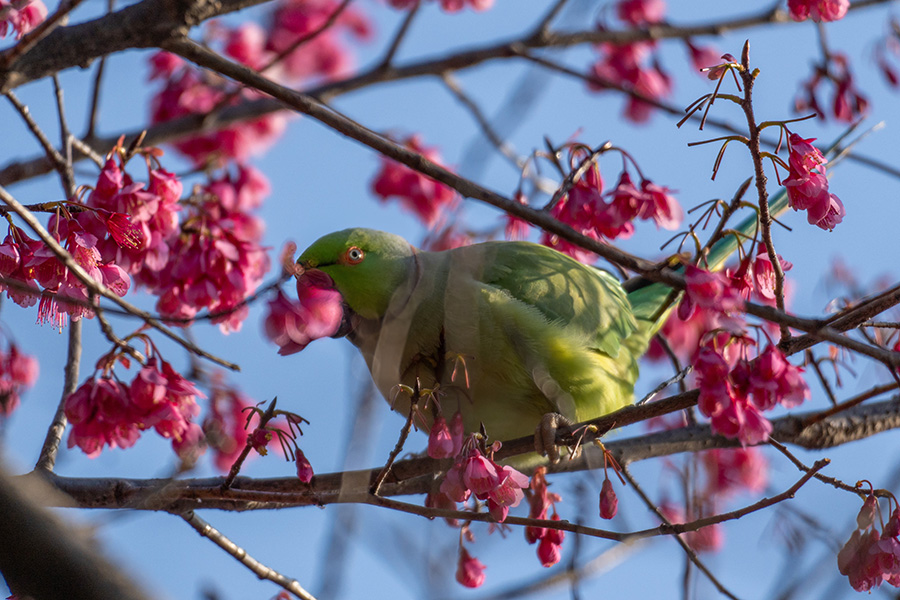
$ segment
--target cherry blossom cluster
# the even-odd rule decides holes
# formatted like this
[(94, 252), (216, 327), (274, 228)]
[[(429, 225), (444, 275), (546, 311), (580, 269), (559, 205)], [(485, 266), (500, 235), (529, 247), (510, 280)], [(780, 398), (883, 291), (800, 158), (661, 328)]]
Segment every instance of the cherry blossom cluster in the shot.
[[(549, 518), (552, 522), (561, 520), (555, 508), (556, 503), (561, 501), (561, 497), (557, 494), (549, 491), (546, 479), (546, 467), (538, 467), (533, 474), (528, 497), (529, 503), (529, 518), (547, 520), (549, 511), (553, 510)], [(561, 558), (561, 547), (565, 537), (565, 531), (546, 527), (526, 526), (525, 531), (525, 539), (530, 544), (538, 543), (537, 552), (538, 559), (544, 567), (550, 567), (558, 563)]]
[[(197, 114), (211, 114), (218, 108), (238, 103), (242, 99), (260, 98), (259, 93), (236, 88), (207, 71), (203, 71), (191, 66), (174, 56), (161, 53), (154, 57), (152, 79), (164, 79), (164, 87), (151, 99), (151, 122), (158, 123)], [(261, 153), (269, 148), (283, 134), (287, 117), (281, 113), (271, 113), (255, 118), (238, 122), (211, 132), (189, 137), (173, 143), (175, 148), (199, 166), (210, 164), (220, 166), (228, 160), (245, 161), (251, 156)]]
[(830, 82), (835, 88), (830, 108), (834, 119), (848, 123), (852, 123), (867, 115), (869, 108), (869, 101), (856, 86), (853, 74), (850, 68), (849, 58), (842, 52), (832, 52), (824, 59), (824, 63), (814, 65), (812, 76), (801, 84), (801, 89), (794, 102), (794, 110), (799, 113), (814, 112), (819, 118), (826, 119), (826, 110), (819, 101), (819, 88), (823, 83)]
[[(892, 502), (895, 507), (886, 523), (883, 520), (877, 498), (872, 491), (866, 498), (857, 516), (857, 527), (839, 553), (837, 559), (840, 573), (848, 577), (850, 585), (857, 591), (871, 591), (885, 582), (895, 587), (900, 587), (900, 508), (900, 504), (893, 496), (889, 496), (889, 509)], [(876, 520), (882, 524), (883, 529), (880, 533), (876, 525)]]
[(700, 393), (698, 407), (703, 415), (709, 417), (713, 431), (730, 438), (738, 438), (744, 446), (765, 442), (771, 430), (771, 423), (761, 414), (780, 404), (787, 408), (795, 408), (811, 395), (802, 375), (802, 368), (791, 365), (777, 346), (770, 344), (753, 362), (742, 357), (737, 360), (729, 360), (728, 354), (713, 343), (709, 343), (701, 348), (695, 366)]
[[(765, 248), (760, 245), (755, 256), (749, 254), (735, 267), (728, 268), (724, 273), (716, 273), (690, 266), (686, 267), (685, 274), (688, 285), (685, 295), (677, 309), (666, 322), (661, 332), (672, 350), (681, 361), (693, 363), (696, 359), (702, 342), (711, 331), (729, 331), (736, 334), (743, 330), (743, 320), (731, 311), (739, 309), (743, 300), (752, 300), (765, 304), (775, 306), (775, 270)], [(657, 361), (666, 359), (666, 354), (661, 344), (653, 339), (646, 355), (649, 360)], [(791, 263), (777, 255), (783, 273), (793, 268)], [(761, 327), (775, 329), (774, 325), (765, 322)]]
[[(457, 200), (456, 192), (450, 187), (436, 181), (423, 174), (387, 157), (381, 156), (382, 166), (372, 183), (372, 190), (383, 202), (392, 197), (397, 198), (403, 207), (418, 217), (427, 228), (432, 229), (438, 224), (440, 218)], [(424, 146), (419, 135), (412, 135), (401, 142), (405, 148), (422, 156), (435, 164), (442, 165), (440, 154), (436, 148)]]
[(302, 351), (312, 340), (333, 335), (340, 329), (343, 317), (343, 299), (328, 275), (318, 270), (312, 270), (303, 273), (297, 277), (298, 301), (292, 301), (279, 289), (274, 298), (269, 301), (267, 314), (264, 323), (265, 335), (273, 342), (279, 346), (279, 354), (287, 355)]
[[(255, 23), (245, 23), (233, 29), (213, 22), (207, 32), (212, 41), (219, 42), (225, 55), (255, 70), (272, 67), (267, 74), (274, 79), (294, 84), (314, 79), (331, 79), (347, 73), (352, 68), (352, 59), (341, 38), (344, 31), (363, 41), (371, 36), (371, 26), (367, 18), (352, 7), (341, 10), (338, 0), (282, 0), (276, 7), (265, 27)], [(263, 98), (262, 94), (235, 85), (210, 72), (187, 65), (179, 58), (164, 52), (152, 56), (150, 80), (161, 79), (164, 85), (151, 101), (151, 120), (156, 123), (192, 115), (208, 115), (219, 109), (245, 101)], [(174, 143), (175, 147), (199, 166), (211, 164), (222, 166), (228, 160), (244, 162), (251, 156), (264, 152), (282, 135), (288, 117), (279, 111), (219, 128), (212, 132), (190, 137)], [(340, 13), (329, 27), (322, 29), (339, 9)]]
[(0, 38), (4, 37), (11, 31), (15, 32), (17, 41), (44, 21), (48, 13), (47, 8), (41, 0), (0, 0)]
[[(214, 464), (219, 471), (227, 473), (245, 447), (249, 436), (247, 422), (256, 417), (247, 413), (255, 407), (255, 402), (238, 389), (223, 382), (221, 376), (215, 374), (211, 386), (208, 412), (203, 421), (202, 427), (208, 446), (212, 451)], [(256, 449), (265, 448), (265, 444), (255, 444)]]
[(95, 374), (64, 400), (65, 415), (72, 426), (68, 442), (68, 448), (77, 446), (91, 458), (98, 456), (104, 446), (126, 448), (132, 446), (146, 429), (154, 428), (159, 435), (172, 440), (172, 447), (181, 458), (194, 460), (200, 451), (204, 431), (191, 420), (201, 412), (196, 399), (205, 397), (193, 384), (175, 371), (169, 363), (154, 354), (138, 372), (130, 384), (121, 381), (112, 370), (119, 361), (129, 366), (131, 361), (122, 355), (111, 353), (101, 358), (98, 364), (99, 376)]
[[(594, 161), (550, 210), (551, 215), (587, 237), (598, 241), (630, 237), (634, 231), (633, 221), (637, 219), (652, 220), (660, 227), (667, 229), (676, 229), (683, 219), (683, 211), (669, 189), (658, 185), (647, 179), (642, 179), (640, 189), (636, 186), (628, 172), (623, 170), (616, 187), (606, 192), (599, 169)], [(545, 232), (540, 239), (541, 243), (573, 257), (582, 262), (593, 263), (597, 256), (555, 235)]]
[(791, 18), (796, 21), (802, 21), (808, 19), (824, 22), (840, 20), (845, 16), (849, 8), (850, 4), (850, 0), (788, 0), (788, 7)]
[(204, 307), (213, 314), (212, 322), (219, 324), (222, 331), (227, 333), (239, 330), (249, 311), (244, 300), (258, 289), (270, 265), (266, 250), (260, 245), (264, 223), (250, 212), (258, 208), (269, 189), (267, 181), (259, 171), (248, 166), (238, 166), (235, 173), (228, 173), (200, 188), (191, 200), (181, 225), (180, 234), (172, 239), (167, 266), (160, 272), (152, 290), (158, 296), (157, 309), (163, 316), (175, 319), (191, 319)]
[[(158, 150), (146, 149), (147, 173), (147, 182), (136, 181), (125, 169), (124, 152), (120, 144), (109, 155), (99, 175), (94, 188), (87, 197), (86, 205), (98, 210), (87, 215), (103, 215), (107, 210), (115, 214), (129, 214), (131, 226), (137, 231), (125, 231), (131, 236), (113, 235), (100, 243), (100, 250), (104, 259), (113, 261), (135, 277), (137, 283), (153, 288), (160, 272), (168, 265), (171, 240), (179, 233), (178, 214), (182, 188), (179, 178), (158, 165), (155, 160)], [(130, 244), (124, 244), (119, 240), (123, 237), (134, 241)], [(99, 225), (99, 219), (91, 218), (95, 228)]]
[[(489, 9), (493, 6), (494, 0), (440, 0), (441, 7), (445, 12), (452, 13), (459, 12), (468, 5), (475, 11), (484, 11)], [(403, 10), (413, 8), (420, 0), (387, 0), (392, 7)]]
[(830, 231), (842, 220), (846, 213), (843, 204), (835, 194), (829, 192), (825, 166), (826, 160), (820, 151), (811, 144), (816, 138), (804, 139), (793, 133), (789, 136), (789, 176), (783, 182), (786, 188), (791, 206), (796, 210), (806, 210), (809, 223)]
[(37, 380), (39, 369), (37, 360), (32, 356), (21, 352), (15, 343), (9, 342), (7, 352), (0, 351), (0, 417), (8, 417), (19, 405), (21, 401), (20, 395), (25, 388), (32, 387)]
[[(11, 280), (10, 285), (0, 286), (14, 302), (24, 307), (33, 306), (39, 297), (38, 321), (60, 328), (65, 325), (67, 314), (74, 319), (93, 316), (91, 293), (81, 279), (57, 257), (55, 253), (41, 241), (32, 239), (20, 228), (10, 225), (8, 234), (0, 247), (0, 275)], [(121, 248), (134, 249), (138, 243), (138, 233), (124, 213), (84, 211), (74, 214), (61, 204), (58, 213), (50, 218), (48, 229), (60, 245), (68, 251), (74, 261), (93, 281), (106, 287), (120, 297), (126, 294), (131, 284), (131, 279), (123, 268), (101, 255), (99, 245), (108, 244)], [(80, 205), (72, 202), (72, 210), (80, 210)]]
[(489, 457), (495, 448), (487, 453), (481, 449), (475, 439), (471, 438), (464, 445), (454, 464), (448, 471), (440, 487), (440, 492), (455, 503), (465, 502), (473, 495), (478, 499), (486, 502), (490, 513), (499, 522), (503, 522), (507, 516), (510, 508), (518, 505), (524, 496), (523, 489), (528, 487), (530, 478), (509, 466), (500, 466)]
[[(658, 43), (654, 40), (641, 40), (619, 44), (606, 42), (595, 46), (601, 57), (590, 67), (589, 74), (592, 79), (589, 83), (589, 90), (602, 91), (613, 85), (634, 92), (644, 99), (629, 94), (624, 109), (624, 116), (632, 122), (643, 123), (649, 119), (654, 108), (652, 101), (659, 101), (672, 93), (672, 78), (663, 68), (655, 51)], [(638, 28), (647, 27), (664, 21), (666, 6), (664, 0), (619, 0), (616, 4), (616, 16), (627, 25)], [(718, 53), (710, 46), (700, 46), (687, 39), (685, 43), (692, 66), (697, 71), (718, 63)], [(597, 24), (600, 30), (607, 29), (603, 24)]]

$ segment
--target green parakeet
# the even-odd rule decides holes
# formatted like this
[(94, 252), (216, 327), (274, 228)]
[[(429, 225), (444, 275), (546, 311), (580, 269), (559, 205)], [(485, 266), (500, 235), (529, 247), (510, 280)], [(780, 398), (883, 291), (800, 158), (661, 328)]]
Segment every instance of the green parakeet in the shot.
[[(482, 423), (491, 439), (502, 440), (532, 435), (546, 413), (558, 413), (575, 422), (595, 418), (631, 403), (638, 372), (637, 362), (666, 317), (671, 300), (671, 289), (656, 282), (627, 293), (616, 277), (546, 247), (528, 242), (487, 242), (440, 252), (420, 251), (398, 235), (359, 228), (332, 233), (314, 242), (297, 260), (304, 270), (319, 270), (330, 277), (345, 303), (345, 325), (341, 330), (361, 352), (377, 386), (394, 410), (407, 415), (410, 403), (409, 389), (434, 390), (446, 419), (460, 411), (466, 432), (478, 431)], [(737, 245), (728, 237), (712, 250), (709, 265), (718, 267)], [(754, 215), (738, 228), (752, 236), (757, 223)], [(422, 411), (425, 425), (431, 425), (431, 411)]]

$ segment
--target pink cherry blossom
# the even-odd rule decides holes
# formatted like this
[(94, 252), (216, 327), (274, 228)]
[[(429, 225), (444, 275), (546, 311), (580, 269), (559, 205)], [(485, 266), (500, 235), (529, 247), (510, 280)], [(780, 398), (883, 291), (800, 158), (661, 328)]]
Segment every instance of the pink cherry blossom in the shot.
[(611, 519), (617, 514), (618, 500), (609, 478), (605, 478), (601, 490), (599, 500), (599, 508), (600, 516), (605, 519)]
[[(462, 429), (458, 427), (453, 428), (449, 427), (444, 417), (440, 414), (435, 420), (430, 432), (427, 452), (430, 457), (438, 459), (454, 457), (460, 452), (463, 440)], [(453, 420), (454, 422), (458, 421), (461, 425), (461, 415), (458, 411)]]
[[(561, 559), (561, 546), (565, 537), (565, 531), (558, 529), (547, 527), (544, 534), (541, 539), (537, 549), (537, 555), (543, 567), (548, 568), (558, 563)], [(555, 510), (550, 520), (559, 522), (560, 518)]]
[(295, 459), (297, 472), (299, 480), (304, 483), (310, 483), (314, 475), (312, 466), (304, 454), (298, 447), (294, 451), (296, 455)]
[[(433, 228), (439, 220), (455, 202), (457, 197), (453, 189), (393, 160), (383, 157), (381, 169), (372, 182), (372, 190), (383, 202), (393, 197), (398, 199), (403, 207), (414, 214), (429, 228)], [(423, 146), (419, 135), (412, 135), (402, 143), (408, 150), (418, 153), (433, 163), (441, 165), (441, 157), (435, 148)]]
[(689, 319), (697, 306), (725, 313), (740, 309), (743, 305), (743, 301), (738, 291), (723, 273), (707, 271), (688, 264), (685, 268), (685, 294), (678, 308), (678, 316), (683, 320)]
[(268, 303), (268, 313), (265, 320), (265, 332), (268, 338), (280, 347), (279, 354), (286, 355), (298, 352), (306, 347), (312, 340), (337, 334), (343, 320), (343, 301), (339, 293), (335, 290), (329, 277), (320, 271), (308, 271), (298, 278), (297, 287), (299, 302), (293, 302), (279, 290), (275, 298)]
[(626, 23), (638, 27), (658, 23), (663, 20), (666, 7), (664, 0), (619, 0), (616, 4), (616, 8), (617, 16)]
[(484, 569), (487, 567), (477, 559), (471, 556), (464, 546), (460, 546), (458, 565), (456, 573), (456, 580), (465, 587), (474, 588), (480, 587), (483, 583), (485, 579)]
[[(330, 80), (349, 73), (353, 67), (353, 59), (343, 39), (346, 33), (358, 40), (368, 40), (372, 34), (372, 26), (368, 18), (352, 6), (342, 11), (334, 23), (324, 31), (320, 31), (331, 16), (341, 8), (338, 0), (283, 0), (277, 4), (269, 26), (266, 49), (274, 55), (289, 52), (278, 65), (277, 71), (280, 76), (290, 82), (297, 83), (316, 78)], [(308, 40), (292, 51), (288, 52), (301, 39)], [(308, 37), (315, 32), (319, 33), (314, 37)]]
[(5, 37), (10, 28), (16, 33), (16, 39), (18, 40), (31, 31), (46, 19), (48, 12), (46, 7), (41, 0), (24, 0), (8, 2), (4, 0), (0, 0), (0, 37)]
[(214, 383), (210, 399), (210, 410), (202, 425), (207, 441), (213, 452), (215, 466), (222, 472), (227, 473), (246, 445), (248, 437), (246, 426), (248, 416), (246, 410), (256, 404), (238, 389), (224, 384), (217, 377)]
[(841, 19), (846, 15), (850, 4), (849, 0), (788, 0), (788, 7), (791, 18), (796, 21), (802, 21), (808, 18), (818, 21), (822, 21), (827, 22)]

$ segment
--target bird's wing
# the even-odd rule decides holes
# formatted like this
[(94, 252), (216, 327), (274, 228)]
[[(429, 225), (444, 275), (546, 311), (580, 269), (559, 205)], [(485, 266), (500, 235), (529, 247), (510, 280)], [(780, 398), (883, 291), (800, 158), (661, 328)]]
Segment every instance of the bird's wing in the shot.
[(619, 282), (608, 273), (582, 264), (572, 258), (540, 245), (524, 242), (496, 242), (458, 249), (462, 256), (476, 252), (481, 254), (482, 268), (481, 283), (503, 291), (519, 301), (534, 308), (550, 322), (561, 326), (575, 336), (586, 337), (590, 346), (611, 357), (616, 357), (619, 353), (622, 342), (636, 330), (636, 324), (629, 301)]

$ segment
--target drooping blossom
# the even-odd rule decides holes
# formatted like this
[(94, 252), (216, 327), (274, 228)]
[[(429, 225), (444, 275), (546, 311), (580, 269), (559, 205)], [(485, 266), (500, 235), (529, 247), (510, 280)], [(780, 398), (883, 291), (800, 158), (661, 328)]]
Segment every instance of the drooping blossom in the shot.
[[(372, 190), (383, 202), (393, 197), (398, 199), (403, 207), (417, 216), (428, 229), (435, 226), (440, 218), (453, 204), (457, 196), (453, 189), (432, 179), (425, 175), (389, 158), (382, 157), (382, 166), (372, 183)], [(405, 148), (422, 156), (433, 163), (440, 165), (442, 160), (436, 148), (423, 146), (420, 135), (414, 134), (402, 142)]]
[(695, 366), (700, 393), (698, 407), (703, 415), (709, 417), (712, 430), (729, 438), (738, 438), (743, 445), (753, 445), (765, 441), (772, 429), (771, 423), (761, 414), (780, 404), (789, 408), (796, 407), (811, 395), (802, 375), (802, 369), (791, 365), (777, 347), (770, 344), (762, 354), (753, 361), (741, 356), (736, 360), (728, 358), (713, 342), (701, 347)]
[(41, 0), (0, 0), (0, 38), (5, 37), (10, 30), (14, 31), (17, 41), (43, 22), (46, 18), (48, 13), (47, 8)]
[(655, 45), (655, 41), (638, 41), (621, 44), (601, 43), (597, 47), (602, 57), (592, 65), (589, 72), (592, 79), (588, 88), (595, 91), (602, 91), (611, 87), (621, 87), (636, 94), (628, 95), (625, 106), (624, 115), (628, 120), (637, 123), (647, 122), (655, 106), (647, 101), (660, 100), (670, 95), (672, 90), (671, 79), (656, 60), (648, 60)]
[(599, 508), (600, 516), (605, 519), (612, 519), (617, 513), (618, 502), (616, 494), (612, 486), (611, 480), (607, 477), (602, 484), (599, 500)]
[(183, 377), (166, 361), (151, 356), (135, 376), (131, 384), (125, 384), (111, 373), (111, 365), (98, 377), (94, 376), (66, 398), (64, 408), (72, 429), (68, 443), (69, 448), (77, 446), (92, 458), (98, 455), (104, 446), (127, 448), (134, 444), (144, 430), (154, 428), (159, 435), (172, 441), (173, 447), (180, 456), (194, 454), (196, 450), (185, 443), (189, 440), (199, 440), (199, 428), (191, 420), (199, 414), (197, 399), (205, 397), (192, 383)]
[[(222, 472), (227, 473), (246, 445), (249, 434), (247, 428), (248, 413), (245, 409), (253, 407), (255, 403), (238, 389), (224, 384), (217, 377), (212, 387), (209, 406), (209, 413), (205, 418), (202, 426), (207, 442), (213, 453), (215, 466)], [(251, 420), (251, 431), (253, 425)]]
[[(517, 241), (526, 239), (531, 226), (528, 222), (513, 215), (508, 213), (504, 215), (506, 222), (504, 229), (505, 239), (511, 241)], [(514, 195), (515, 200), (526, 207), (528, 204), (526, 196), (520, 191)]]
[[(280, 56), (287, 53), (274, 70), (276, 75), (294, 84), (314, 79), (330, 80), (349, 73), (353, 67), (353, 58), (344, 39), (348, 34), (356, 40), (366, 41), (372, 37), (372, 26), (368, 18), (354, 6), (342, 7), (338, 0), (283, 0), (277, 4), (268, 26), (266, 50), (272, 54)], [(321, 30), (337, 11), (342, 11), (327, 29)], [(307, 40), (298, 46), (299, 40)]]
[(829, 192), (826, 174), (825, 160), (821, 152), (812, 145), (814, 139), (804, 139), (792, 133), (789, 138), (789, 176), (784, 181), (790, 203), (795, 210), (806, 210), (809, 222), (827, 230), (833, 229), (836, 224), (840, 223), (846, 213), (843, 204), (837, 196)]
[[(679, 225), (683, 214), (680, 206), (667, 188), (657, 185), (646, 179), (642, 180), (640, 189), (636, 187), (628, 172), (623, 170), (615, 189), (604, 193), (603, 182), (598, 166), (593, 162), (549, 211), (555, 218), (585, 236), (598, 241), (630, 237), (634, 231), (633, 220), (638, 219), (655, 221), (658, 227), (673, 229)], [(573, 257), (582, 262), (591, 263), (596, 260), (596, 255), (554, 234), (546, 232), (541, 237), (541, 243)], [(573, 158), (578, 154), (573, 151)]]
[(725, 313), (737, 310), (744, 304), (742, 299), (727, 277), (722, 272), (711, 272), (688, 264), (685, 268), (685, 294), (678, 307), (678, 317), (686, 321), (693, 313), (697, 306)]
[(269, 268), (269, 257), (260, 243), (263, 229), (262, 221), (246, 209), (251, 206), (259, 206), (258, 182), (247, 176), (245, 167), (238, 167), (237, 173), (227, 173), (201, 189), (182, 222), (180, 234), (172, 240), (167, 266), (160, 271), (153, 290), (159, 297), (156, 308), (162, 315), (176, 320), (191, 319), (203, 308), (216, 315), (211, 319), (226, 333), (239, 330), (248, 313), (245, 299), (255, 292)]
[[(836, 120), (852, 124), (868, 114), (869, 108), (869, 101), (856, 85), (856, 81), (850, 66), (849, 58), (839, 51), (828, 54), (825, 65), (815, 65), (809, 79), (803, 82), (794, 101), (794, 111), (800, 113), (814, 112), (819, 118), (824, 119), (829, 112)], [(828, 103), (820, 102), (820, 87), (829, 83), (833, 89), (829, 110)]]
[(746, 448), (733, 448), (713, 449), (701, 453), (700, 458), (706, 474), (706, 484), (704, 490), (704, 496), (708, 498), (727, 498), (740, 491), (748, 493), (758, 493), (763, 491), (767, 483), (767, 474), (768, 464), (762, 452), (756, 446)]
[[(885, 582), (895, 587), (900, 587), (900, 523), (900, 505), (894, 510), (885, 524), (881, 519), (879, 503), (872, 491), (866, 498), (857, 516), (857, 527), (838, 554), (837, 561), (840, 573), (848, 577), (851, 587), (857, 591), (871, 591)], [(884, 523), (883, 531), (879, 532), (876, 525)], [(895, 503), (896, 499), (890, 498)]]
[[(546, 467), (541, 466), (535, 469), (531, 480), (529, 500), (529, 518), (546, 520), (551, 509), (553, 510), (551, 520), (560, 520), (555, 505), (561, 499), (559, 495), (549, 491), (546, 479)], [(548, 567), (558, 562), (561, 557), (561, 546), (565, 536), (563, 531), (556, 530), (546, 527), (526, 526), (525, 531), (526, 541), (530, 544), (538, 543), (537, 554), (539, 560), (543, 566)]]
[(456, 574), (456, 580), (465, 587), (472, 588), (476, 588), (481, 586), (485, 579), (484, 571), (486, 567), (481, 561), (476, 558), (471, 556), (465, 547), (461, 545), (460, 549)]
[(463, 438), (462, 418), (461, 413), (457, 412), (451, 420), (452, 425), (449, 425), (443, 415), (438, 415), (435, 419), (430, 432), (427, 451), (428, 456), (436, 459), (449, 458), (457, 456), (462, 448)]
[(475, 444), (471, 444), (468, 450), (460, 453), (455, 463), (447, 473), (440, 487), (440, 491), (455, 502), (464, 502), (472, 495), (487, 502), (489, 510), (498, 523), (504, 521), (510, 508), (517, 506), (524, 496), (523, 489), (529, 485), (529, 478), (511, 467), (499, 465), (481, 451)]
[[(160, 271), (164, 269), (168, 261), (170, 244), (178, 232), (178, 214), (182, 185), (178, 177), (162, 168), (155, 166), (148, 160), (147, 182), (135, 181), (125, 169), (120, 153), (114, 150), (107, 159), (93, 190), (87, 197), (86, 205), (100, 210), (79, 214), (79, 221), (88, 220), (87, 226), (97, 235), (96, 228), (102, 220), (103, 211), (110, 211), (114, 214), (127, 214), (130, 218), (130, 228), (124, 231), (123, 236), (133, 244), (121, 244), (114, 229), (110, 229), (110, 239), (102, 240), (99, 247), (104, 259), (113, 261), (134, 277), (138, 283), (153, 289)], [(108, 230), (112, 219), (106, 219), (106, 226)]]

